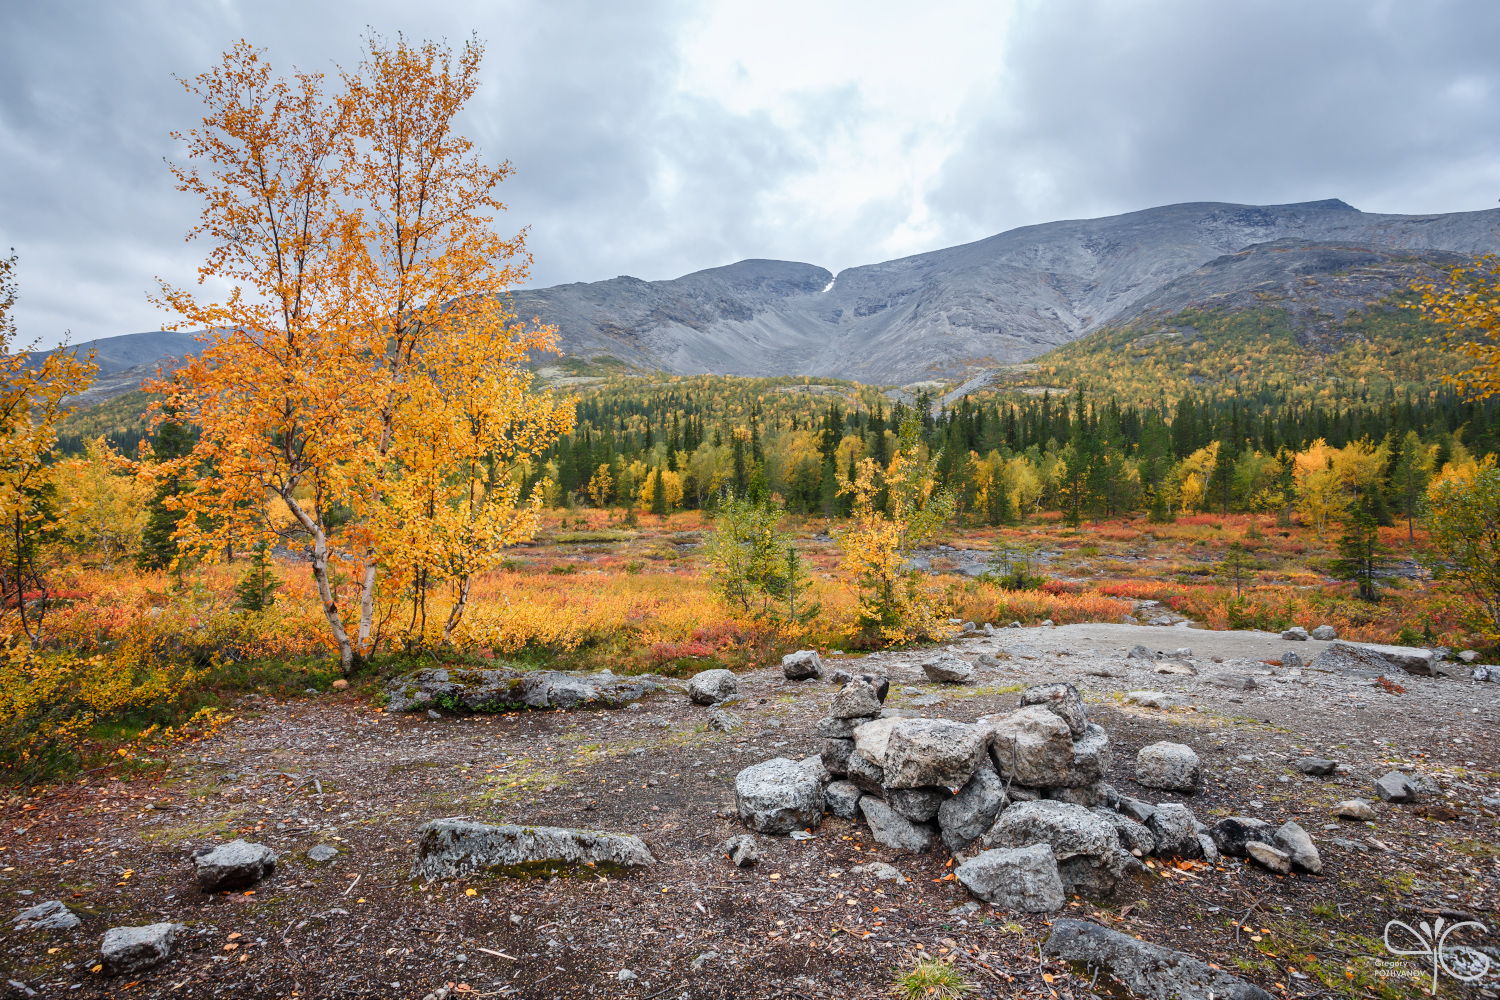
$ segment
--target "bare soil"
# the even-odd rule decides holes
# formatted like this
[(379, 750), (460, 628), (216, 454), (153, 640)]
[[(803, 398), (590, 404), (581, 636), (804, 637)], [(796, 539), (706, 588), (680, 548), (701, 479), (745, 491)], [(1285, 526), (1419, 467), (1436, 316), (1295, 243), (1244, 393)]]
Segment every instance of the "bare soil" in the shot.
[[(945, 853), (909, 856), (872, 844), (865, 828), (829, 817), (808, 841), (760, 837), (761, 863), (736, 870), (715, 848), (743, 828), (734, 816), (733, 776), (743, 767), (774, 756), (801, 757), (821, 748), (810, 733), (836, 688), (828, 682), (791, 683), (764, 669), (740, 676), (742, 730), (727, 734), (707, 728), (707, 711), (668, 691), (626, 710), (438, 718), (382, 713), (363, 690), (286, 701), (246, 700), (239, 719), (210, 740), (180, 748), (155, 774), (126, 780), (102, 771), (4, 805), (0, 839), (0, 895), (8, 909), (0, 929), (0, 975), (44, 996), (265, 997), (587, 996), (632, 998), (871, 997), (889, 994), (893, 975), (924, 955), (955, 960), (982, 996), (1083, 997), (1093, 986), (1062, 965), (1038, 960), (1048, 918), (972, 906)], [(1500, 827), (1482, 798), (1500, 794), (1500, 687), (1447, 677), (1402, 679), (1397, 694), (1366, 680), (1265, 668), (1254, 691), (1209, 684), (1214, 642), (1235, 644), (1230, 655), (1274, 660), (1289, 644), (1262, 634), (1090, 625), (1015, 631), (951, 644), (960, 655), (1000, 654), (970, 688), (927, 684), (916, 651), (838, 658), (847, 669), (883, 671), (892, 679), (889, 708), (937, 694), (922, 714), (968, 721), (1014, 708), (1021, 685), (1060, 678), (1078, 684), (1115, 743), (1110, 780), (1124, 795), (1186, 802), (1203, 821), (1238, 813), (1302, 823), (1323, 851), (1324, 874), (1279, 877), (1237, 861), (1154, 865), (1103, 905), (1075, 899), (1065, 911), (1197, 955), (1282, 996), (1418, 996), (1421, 968), (1384, 957), (1378, 940), (1387, 921), (1473, 918), (1500, 925)], [(421, 824), (443, 815), (636, 833), (659, 861), (648, 873), (622, 878), (420, 881), (409, 876)], [(282, 852), (276, 874), (247, 892), (204, 895), (193, 880), (189, 851), (240, 836)], [(92, 971), (105, 929), (168, 920), (184, 924), (173, 959), (140, 975), (109, 979)], [(1132, 781), (1135, 751), (1163, 738), (1195, 747), (1209, 776), (1203, 793), (1185, 797), (1144, 790)], [(1159, 675), (1144, 661), (1107, 661), (1130, 672), (1109, 678), (1087, 672), (1135, 642), (1145, 632), (1165, 647), (1194, 646), (1199, 677)], [(1424, 810), (1374, 800), (1372, 780), (1402, 764), (1439, 778), (1447, 792)], [(64, 899), (85, 921), (73, 932), (14, 932), (13, 913), (47, 899)], [(1329, 806), (1353, 795), (1376, 801), (1374, 824), (1335, 821)], [(1146, 686), (1182, 695), (1185, 704), (1168, 711), (1140, 708), (1121, 695)], [(1333, 756), (1345, 765), (1335, 777), (1307, 779), (1289, 765), (1303, 755)], [(852, 870), (877, 859), (896, 866), (904, 882), (880, 881)], [(341, 851), (325, 865), (306, 857), (320, 843)], [(1480, 996), (1479, 987), (1443, 982), (1441, 993)]]

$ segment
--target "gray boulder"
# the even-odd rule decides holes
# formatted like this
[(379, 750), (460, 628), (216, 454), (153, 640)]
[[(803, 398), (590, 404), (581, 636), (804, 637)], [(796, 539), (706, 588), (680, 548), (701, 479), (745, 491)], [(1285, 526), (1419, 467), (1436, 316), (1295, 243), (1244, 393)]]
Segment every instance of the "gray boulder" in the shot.
[(1269, 843), (1273, 837), (1273, 827), (1268, 823), (1257, 818), (1244, 816), (1233, 816), (1218, 820), (1208, 832), (1220, 853), (1232, 857), (1246, 857), (1246, 845), (1250, 842)]
[(422, 826), (412, 877), (433, 878), (460, 877), (478, 873), (507, 877), (527, 877), (586, 872), (605, 875), (621, 874), (646, 868), (657, 863), (643, 842), (636, 836), (543, 826), (491, 825), (453, 818), (431, 820)]
[(931, 848), (936, 836), (936, 829), (933, 824), (914, 823), (902, 816), (880, 799), (867, 796), (859, 799), (859, 807), (869, 825), (873, 839), (882, 846), (921, 854)]
[(1114, 827), (1121, 847), (1135, 857), (1144, 857), (1155, 853), (1157, 849), (1157, 840), (1148, 827), (1111, 809), (1099, 807), (1092, 810), (1100, 818)]
[(741, 770), (735, 780), (736, 803), (740, 819), (755, 832), (778, 834), (820, 825), (824, 810), (823, 786), (820, 780), (797, 762), (784, 758), (774, 758)]
[(710, 711), (707, 725), (710, 730), (727, 733), (731, 733), (743, 727), (744, 724), (740, 718), (732, 713), (716, 708)]
[(1342, 800), (1333, 806), (1331, 812), (1337, 818), (1359, 821), (1372, 821), (1376, 819), (1376, 814), (1370, 802), (1361, 799)]
[(435, 704), (460, 705), (477, 712), (523, 709), (573, 709), (581, 707), (619, 708), (661, 688), (657, 681), (637, 676), (618, 676), (606, 670), (597, 674), (499, 669), (427, 668), (397, 677), (387, 685), (388, 709), (396, 712), (431, 709)]
[(228, 843), (195, 851), (192, 856), (197, 880), (201, 888), (208, 892), (248, 887), (275, 872), (277, 854), (264, 844), (253, 844), (239, 839)]
[(1202, 852), (1193, 815), (1187, 807), (1178, 803), (1160, 803), (1146, 824), (1157, 841), (1157, 853), (1163, 857), (1199, 858)]
[(52, 900), (31, 907), (19, 914), (14, 921), (16, 931), (39, 930), (69, 930), (80, 925), (82, 920), (61, 900)]
[(1033, 704), (992, 722), (991, 753), (997, 770), (1002, 776), (1031, 787), (1056, 787), (1074, 783), (1074, 743), (1071, 731), (1065, 721), (1047, 707)]
[(1056, 859), (1048, 845), (1039, 843), (1025, 847), (986, 851), (958, 866), (954, 873), (957, 880), (979, 898), (1006, 909), (1024, 912), (1055, 912), (1064, 906), (1066, 898)]
[(974, 669), (970, 663), (951, 654), (945, 653), (923, 663), (921, 667), (930, 681), (945, 683), (967, 683), (973, 679)]
[(822, 759), (824, 766), (830, 774), (841, 777), (847, 774), (850, 755), (854, 752), (854, 741), (850, 739), (824, 739), (822, 746)]
[(1287, 821), (1274, 833), (1272, 844), (1287, 854), (1292, 864), (1302, 870), (1315, 875), (1321, 873), (1322, 867), (1320, 855), (1310, 836), (1300, 825), (1293, 821)]
[(902, 719), (893, 717), (870, 720), (856, 728), (853, 739), (855, 753), (870, 763), (883, 769), (886, 763), (890, 734)]
[(883, 799), (892, 809), (913, 822), (927, 822), (935, 818), (944, 802), (955, 797), (947, 788), (923, 788), (901, 789), (885, 787)]
[(1073, 684), (1060, 682), (1035, 685), (1023, 690), (1021, 697), (1021, 706), (1040, 705), (1046, 707), (1065, 721), (1074, 737), (1082, 736), (1088, 723), (1086, 708), (1078, 690)]
[(1281, 635), (1282, 640), (1301, 641), (1307, 641), (1310, 637), (1306, 629), (1300, 626), (1295, 626), (1284, 631)]
[(964, 850), (990, 828), (1007, 803), (1004, 782), (986, 760), (981, 763), (969, 780), (958, 793), (940, 804), (937, 816), (944, 843), (953, 851)]
[(1047, 789), (1044, 798), (1085, 806), (1090, 808), (1107, 804), (1113, 791), (1111, 786), (1101, 781), (1085, 785), (1060, 787)]
[(1289, 651), (1280, 655), (1281, 666), (1285, 669), (1290, 670), (1300, 669), (1305, 665), (1300, 655), (1295, 652)]
[(826, 785), (832, 780), (833, 775), (823, 763), (820, 755), (809, 755), (798, 761), (799, 765), (810, 775), (817, 779), (821, 785)]
[(743, 868), (756, 864), (760, 859), (757, 845), (753, 836), (746, 833), (730, 838), (719, 846), (719, 852), (727, 856), (730, 861), (737, 867)]
[(339, 855), (338, 849), (330, 845), (320, 844), (309, 849), (307, 853), (307, 858), (314, 863), (325, 863), (331, 861)]
[(866, 673), (849, 679), (834, 696), (828, 713), (831, 717), (845, 719), (878, 716), (889, 688), (889, 681)]
[(862, 717), (839, 719), (827, 717), (821, 719), (815, 724), (813, 735), (820, 738), (831, 739), (852, 739), (854, 730), (867, 720)]
[(1289, 854), (1269, 844), (1255, 841), (1246, 843), (1246, 856), (1266, 868), (1279, 874), (1288, 874), (1291, 870), (1291, 860)]
[(1126, 655), (1126, 659), (1136, 659), (1152, 661), (1156, 658), (1155, 652), (1143, 645), (1137, 644), (1132, 647)]
[(1158, 1000), (1273, 1000), (1267, 992), (1185, 953), (1152, 944), (1090, 922), (1069, 918), (1060, 918), (1053, 923), (1051, 933), (1043, 946), (1043, 953), (1112, 977), (1124, 985), (1132, 994)]
[(1099, 782), (1111, 763), (1112, 758), (1111, 741), (1103, 726), (1088, 722), (1082, 735), (1076, 738), (1073, 744), (1072, 760), (1067, 781), (1060, 784), (1070, 786), (1082, 786)]
[(1293, 762), (1293, 767), (1301, 773), (1312, 776), (1326, 776), (1334, 773), (1338, 766), (1338, 762), (1330, 759), (1314, 757), (1308, 757), (1299, 759)]
[(692, 702), (702, 705), (713, 705), (737, 694), (737, 680), (733, 672), (726, 669), (712, 669), (700, 672), (690, 679), (687, 686), (687, 693)]
[(1436, 672), (1437, 657), (1433, 650), (1423, 648), (1351, 643), (1337, 639), (1308, 663), (1310, 669), (1321, 670), (1353, 676), (1374, 677), (1380, 676), (1396, 668), (1413, 675), (1430, 676)]
[(1145, 787), (1177, 791), (1191, 792), (1200, 784), (1200, 762), (1196, 753), (1186, 745), (1162, 741), (1143, 748), (1137, 754), (1135, 772), (1136, 781)]
[(898, 721), (889, 734), (884, 763), (885, 783), (888, 788), (903, 789), (937, 786), (960, 789), (973, 774), (984, 756), (991, 736), (986, 728), (942, 719), (907, 719)]
[(881, 766), (871, 763), (861, 754), (855, 751), (848, 759), (847, 779), (867, 795), (872, 795), (878, 798), (884, 795), (884, 771)]
[(836, 817), (851, 820), (858, 816), (858, 804), (862, 796), (860, 789), (849, 781), (836, 781), (829, 784), (824, 790), (826, 808)]
[(1140, 864), (1121, 847), (1114, 826), (1082, 806), (1047, 800), (1015, 803), (1006, 808), (980, 842), (985, 849), (1021, 847), (1044, 843), (1050, 846), (1057, 861), (1066, 892), (1096, 899), (1110, 895), (1126, 872)]
[(1405, 774), (1399, 771), (1391, 771), (1375, 781), (1375, 790), (1381, 799), (1397, 804), (1405, 804), (1417, 801), (1420, 794), (1415, 783)]
[(796, 681), (821, 678), (822, 674), (822, 662), (817, 652), (813, 650), (800, 650), (783, 656), (782, 661), (783, 673), (786, 679)]
[(185, 929), (183, 925), (163, 922), (144, 926), (111, 928), (104, 934), (100, 949), (101, 963), (106, 974), (112, 976), (132, 973), (151, 968), (171, 957), (177, 931)]
[(1205, 833), (1199, 833), (1197, 837), (1200, 846), (1202, 859), (1211, 864), (1217, 864), (1220, 860), (1220, 854), (1214, 841), (1210, 835)]
[(1122, 796), (1117, 807), (1120, 812), (1143, 825), (1155, 810), (1155, 805), (1140, 799), (1127, 796)]
[(1322, 641), (1330, 641), (1338, 638), (1337, 630), (1332, 626), (1324, 624), (1317, 627), (1310, 633), (1311, 639)]

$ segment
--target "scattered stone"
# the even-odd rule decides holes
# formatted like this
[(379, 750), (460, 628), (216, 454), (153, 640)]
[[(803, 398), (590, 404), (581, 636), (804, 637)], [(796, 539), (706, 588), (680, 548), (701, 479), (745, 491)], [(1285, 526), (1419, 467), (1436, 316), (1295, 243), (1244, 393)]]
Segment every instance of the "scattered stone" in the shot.
[(1057, 861), (1065, 892), (1096, 899), (1110, 895), (1122, 876), (1139, 863), (1122, 848), (1114, 826), (1082, 806), (1047, 800), (1014, 803), (1003, 811), (992, 828), (979, 841), (985, 849), (1024, 847), (1040, 843), (1049, 844)]
[(822, 761), (824, 766), (831, 775), (838, 776), (843, 776), (847, 774), (849, 769), (849, 759), (854, 750), (855, 745), (853, 739), (824, 739), (822, 747)]
[(1093, 661), (1085, 666), (1083, 671), (1086, 675), (1111, 678), (1118, 678), (1127, 676), (1128, 672), (1127, 668), (1121, 663), (1112, 661)]
[(430, 708), (427, 712), (427, 716), (431, 719), (441, 720), (443, 717), (441, 713)]
[(1471, 671), (1470, 676), (1471, 680), (1479, 682), (1491, 682), (1500, 681), (1500, 667), (1482, 665), (1474, 667)]
[(707, 951), (697, 956), (691, 961), (690, 966), (693, 971), (701, 971), (704, 964), (720, 957), (718, 952), (714, 951)]
[(619, 982), (628, 982), (638, 980), (640, 976), (628, 969), (621, 969), (615, 974), (614, 978)]
[(822, 662), (817, 652), (813, 650), (800, 650), (783, 656), (782, 661), (783, 675), (789, 680), (797, 681), (820, 678), (822, 674)]
[(925, 852), (932, 846), (936, 831), (934, 825), (914, 823), (902, 816), (880, 799), (867, 796), (860, 799), (859, 806), (870, 828), (873, 839), (883, 846), (915, 853)]
[(1186, 745), (1162, 741), (1143, 748), (1137, 754), (1135, 772), (1136, 781), (1146, 787), (1168, 790), (1190, 792), (1200, 784), (1200, 762), (1196, 753)]
[(745, 833), (731, 838), (719, 845), (719, 853), (726, 855), (731, 862), (737, 867), (743, 868), (756, 864), (760, 859), (757, 845), (753, 836)]
[(1376, 813), (1369, 802), (1361, 799), (1352, 799), (1339, 802), (1331, 810), (1333, 815), (1339, 818), (1360, 821), (1372, 821), (1376, 819)]
[(889, 689), (889, 681), (866, 674), (849, 678), (835, 695), (830, 706), (829, 715), (834, 718), (858, 718), (878, 715)]
[(1282, 640), (1299, 641), (1304, 641), (1309, 640), (1310, 636), (1306, 629), (1300, 626), (1295, 626), (1284, 631), (1281, 635)]
[(1131, 993), (1154, 1000), (1207, 1000), (1211, 997), (1227, 1000), (1272, 1000), (1271, 995), (1259, 988), (1187, 954), (1143, 941), (1091, 922), (1062, 917), (1054, 922), (1050, 936), (1043, 946), (1044, 953), (1106, 973), (1123, 984)]
[(940, 804), (937, 816), (944, 843), (953, 851), (964, 850), (994, 824), (995, 819), (1007, 804), (1004, 783), (987, 760), (979, 765), (974, 774), (958, 793)]
[(869, 876), (881, 881), (889, 881), (902, 884), (906, 880), (899, 870), (889, 864), (882, 862), (872, 862), (851, 868), (852, 873)]
[(663, 687), (657, 680), (635, 676), (618, 676), (606, 670), (594, 675), (545, 670), (426, 668), (395, 678), (387, 685), (388, 711), (400, 712), (431, 707), (432, 703), (461, 704), (474, 712), (500, 712), (518, 709), (572, 709), (582, 707), (619, 708)]
[(228, 843), (192, 852), (196, 877), (201, 888), (210, 893), (226, 889), (245, 888), (272, 874), (276, 866), (276, 853), (264, 844), (253, 844), (240, 839)]
[(735, 780), (736, 803), (740, 819), (755, 832), (776, 834), (817, 826), (821, 823), (825, 805), (822, 783), (798, 763), (784, 758), (774, 758), (741, 770)]
[(912, 699), (910, 703), (913, 707), (922, 708), (927, 708), (942, 704), (944, 700), (943, 696), (935, 694), (929, 694), (921, 695)]
[(1338, 636), (1337, 630), (1332, 626), (1324, 624), (1312, 630), (1310, 637), (1315, 640), (1324, 641), (1330, 641), (1336, 639)]
[(311, 848), (307, 853), (308, 860), (318, 863), (323, 863), (331, 861), (339, 855), (338, 849), (330, 845), (320, 844)]
[(1110, 809), (1099, 807), (1093, 809), (1094, 814), (1113, 826), (1122, 848), (1136, 857), (1143, 857), (1156, 853), (1157, 847), (1156, 838), (1146, 826)]
[(39, 930), (69, 930), (80, 925), (82, 920), (61, 900), (52, 900), (33, 906), (19, 914), (14, 921), (16, 931)]
[(711, 669), (700, 672), (690, 679), (687, 686), (687, 692), (691, 701), (700, 705), (713, 705), (737, 694), (737, 680), (733, 672), (726, 669)]
[(1126, 700), (1145, 707), (1165, 710), (1176, 706), (1182, 703), (1183, 699), (1179, 696), (1154, 690), (1137, 690), (1126, 693)]
[(973, 678), (974, 668), (969, 662), (947, 653), (922, 663), (922, 668), (929, 681), (947, 683), (967, 683)]
[(1039, 787), (1054, 787), (1073, 783), (1074, 742), (1067, 722), (1044, 705), (1031, 705), (991, 723), (992, 729), (991, 751), (997, 771), (1003, 776), (1028, 786)]
[(741, 728), (743, 724), (740, 718), (726, 711), (715, 709), (709, 713), (708, 729), (726, 733), (731, 733)]
[(1473, 663), (1479, 656), (1478, 652), (1471, 649), (1460, 651), (1457, 655), (1459, 660), (1467, 664)]
[(842, 668), (835, 668), (829, 676), (829, 680), (836, 684), (842, 685), (852, 678), (853, 675), (847, 670)]
[(1424, 648), (1352, 643), (1336, 640), (1308, 663), (1308, 668), (1355, 676), (1379, 677), (1395, 666), (1409, 674), (1424, 676), (1435, 674), (1437, 658), (1433, 650)]
[(177, 930), (185, 929), (184, 925), (164, 922), (143, 926), (110, 928), (103, 936), (100, 952), (104, 972), (112, 976), (138, 972), (155, 966), (171, 956)]
[(1293, 762), (1293, 767), (1301, 773), (1312, 776), (1326, 776), (1334, 773), (1338, 766), (1338, 762), (1330, 759), (1313, 757), (1299, 759)]
[(1157, 853), (1165, 857), (1198, 858), (1202, 854), (1193, 814), (1184, 805), (1177, 803), (1163, 803), (1158, 805), (1146, 824), (1157, 840)]
[(1065, 721), (1074, 737), (1082, 735), (1088, 723), (1085, 705), (1077, 688), (1071, 683), (1048, 683), (1031, 686), (1022, 692), (1020, 703), (1022, 707), (1037, 705), (1044, 706)]
[(1299, 670), (1304, 667), (1304, 663), (1300, 655), (1295, 652), (1289, 651), (1280, 655), (1281, 665), (1285, 670)]
[(492, 825), (453, 818), (431, 820), (420, 828), (420, 837), (413, 877), (460, 877), (476, 873), (510, 877), (584, 873), (606, 875), (630, 872), (654, 865), (656, 861), (640, 838), (631, 835), (542, 826)]
[(1126, 659), (1138, 659), (1154, 661), (1156, 657), (1154, 652), (1143, 645), (1137, 644), (1132, 647), (1126, 655)]
[(1271, 824), (1257, 818), (1244, 816), (1232, 816), (1220, 820), (1210, 829), (1210, 836), (1221, 854), (1233, 857), (1244, 857), (1246, 853), (1246, 844), (1253, 841), (1268, 843), (1272, 841), (1274, 836)]
[(1054, 622), (1050, 619), (1045, 619), (1039, 623), (1039, 627), (1054, 627)]
[(1251, 841), (1246, 844), (1246, 856), (1270, 870), (1279, 874), (1289, 874), (1291, 870), (1291, 859), (1289, 855), (1281, 850), (1268, 844), (1256, 841)]
[(942, 804), (954, 796), (945, 788), (923, 788), (901, 789), (886, 787), (883, 798), (897, 813), (914, 822), (925, 822), (935, 819)]
[(1216, 845), (1211, 836), (1205, 833), (1199, 833), (1197, 836), (1202, 854), (1202, 858), (1207, 862), (1211, 864), (1217, 864), (1220, 860), (1220, 855)]
[(1322, 870), (1320, 855), (1310, 836), (1300, 825), (1293, 821), (1286, 821), (1275, 833), (1272, 843), (1289, 856), (1292, 864), (1304, 871), (1318, 875)]
[(954, 872), (956, 879), (978, 898), (1007, 909), (1025, 912), (1054, 912), (1062, 908), (1066, 900), (1056, 858), (1048, 844), (1038, 843), (1026, 847), (988, 850), (958, 866)]
[(1415, 803), (1419, 797), (1418, 788), (1408, 776), (1399, 771), (1391, 771), (1375, 781), (1375, 790), (1381, 799), (1397, 804)]
[(942, 719), (908, 719), (898, 721), (889, 734), (884, 764), (885, 785), (893, 790), (935, 786), (958, 788), (964, 785), (983, 759), (991, 736), (986, 728)]
[(824, 789), (825, 803), (829, 811), (838, 818), (854, 820), (858, 814), (858, 803), (862, 795), (860, 789), (849, 781), (834, 781)]
[(1012, 621), (1005, 626), (1005, 628), (1010, 629), (1020, 629), (1024, 626), (1018, 621)]
[(1231, 673), (1226, 672), (1209, 675), (1206, 680), (1213, 685), (1237, 691), (1255, 690), (1258, 686), (1255, 676), (1249, 674)]
[(1172, 659), (1158, 660), (1153, 669), (1154, 673), (1166, 675), (1196, 676), (1197, 672), (1192, 665), (1184, 661)]

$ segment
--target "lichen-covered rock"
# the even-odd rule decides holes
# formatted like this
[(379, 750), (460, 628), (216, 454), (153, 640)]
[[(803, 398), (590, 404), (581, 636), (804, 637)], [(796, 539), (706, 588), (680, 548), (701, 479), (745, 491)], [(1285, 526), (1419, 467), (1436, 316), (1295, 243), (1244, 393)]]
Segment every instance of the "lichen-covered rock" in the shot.
[(713, 669), (700, 672), (690, 679), (687, 686), (687, 693), (692, 702), (702, 705), (713, 705), (723, 701), (737, 693), (737, 680), (733, 672), (726, 669)]
[(945, 788), (933, 788), (927, 787), (904, 789), (886, 787), (883, 796), (885, 802), (901, 815), (914, 822), (925, 822), (933, 820), (937, 815), (942, 804), (954, 796)]
[(749, 828), (762, 833), (788, 833), (795, 830), (818, 826), (821, 822), (825, 806), (822, 782), (798, 763), (784, 758), (774, 758), (746, 768), (737, 775), (735, 783), (736, 799), (739, 817)]
[(1177, 803), (1160, 803), (1146, 824), (1157, 841), (1157, 853), (1162, 856), (1195, 859), (1201, 857), (1202, 851), (1199, 841), (1193, 815), (1187, 807)]
[(1088, 722), (1083, 733), (1074, 740), (1072, 760), (1067, 781), (1059, 784), (1064, 786), (1073, 787), (1093, 784), (1100, 781), (1110, 765), (1112, 758), (1111, 741), (1104, 727)]
[(14, 921), (16, 931), (57, 930), (69, 930), (80, 925), (82, 920), (61, 900), (51, 900), (31, 907), (19, 914)]
[(499, 712), (524, 709), (619, 708), (663, 687), (658, 681), (638, 676), (624, 677), (605, 671), (592, 675), (543, 670), (428, 668), (402, 675), (387, 684), (388, 708), (397, 712), (432, 709), (438, 707), (461, 708), (476, 712)]
[(967, 683), (972, 680), (975, 670), (969, 662), (946, 652), (923, 663), (921, 667), (930, 681), (942, 683)]
[(1037, 705), (1020, 709), (992, 723), (991, 753), (997, 770), (1002, 776), (1031, 787), (1055, 787), (1073, 784), (1074, 739), (1066, 722), (1046, 707)]
[(1043, 953), (1112, 977), (1122, 983), (1133, 995), (1158, 1000), (1273, 1000), (1265, 991), (1187, 954), (1143, 941), (1091, 922), (1061, 917), (1053, 923), (1051, 933), (1043, 946)]
[(1186, 745), (1162, 741), (1143, 748), (1137, 753), (1135, 773), (1136, 781), (1146, 787), (1168, 790), (1190, 792), (1196, 789), (1200, 782), (1200, 762), (1196, 753)]
[(832, 779), (833, 775), (823, 763), (820, 755), (809, 755), (802, 758), (798, 763), (807, 773), (815, 778), (823, 785), (827, 785)]
[(1039, 843), (1027, 847), (986, 851), (960, 865), (954, 872), (956, 879), (978, 897), (1003, 908), (1024, 912), (1054, 912), (1062, 908), (1066, 899), (1056, 859), (1048, 845)]
[(1069, 786), (1047, 789), (1044, 798), (1081, 805), (1089, 808), (1108, 804), (1113, 788), (1103, 781), (1085, 785)]
[(185, 925), (163, 922), (144, 926), (110, 928), (104, 935), (101, 943), (100, 954), (104, 972), (112, 976), (138, 972), (155, 966), (171, 957), (176, 935)]
[(898, 813), (882, 800), (866, 795), (859, 800), (859, 807), (869, 825), (873, 839), (883, 846), (920, 854), (931, 848), (936, 837), (936, 826), (928, 823), (914, 823)]
[(897, 724), (903, 720), (899, 718), (880, 718), (866, 722), (854, 730), (854, 752), (872, 764), (884, 768), (886, 761), (890, 734)]
[(1087, 725), (1087, 712), (1080, 693), (1073, 684), (1060, 682), (1034, 685), (1024, 690), (1021, 696), (1021, 706), (1042, 705), (1064, 720), (1075, 737), (1082, 735)]
[(983, 761), (958, 794), (941, 803), (937, 815), (944, 843), (953, 851), (964, 850), (988, 830), (1007, 803), (1004, 783), (988, 761)]
[(1057, 861), (1066, 892), (1097, 899), (1110, 895), (1121, 878), (1139, 863), (1122, 848), (1114, 826), (1082, 806), (1048, 800), (1013, 803), (1001, 813), (994, 826), (979, 841), (985, 849), (1023, 847), (1039, 843), (1049, 844)]
[(884, 765), (885, 783), (888, 788), (899, 789), (940, 786), (950, 788), (961, 788), (973, 774), (984, 757), (990, 738), (988, 728), (940, 719), (906, 719), (898, 721), (888, 736)]
[(201, 888), (208, 892), (247, 887), (270, 875), (275, 871), (277, 855), (270, 847), (262, 844), (253, 844), (239, 839), (213, 848), (200, 849), (192, 855), (197, 880)]
[(861, 790), (850, 781), (833, 781), (824, 790), (826, 807), (834, 816), (844, 819), (855, 819), (858, 815), (858, 804), (862, 796)]
[[(623, 874), (655, 865), (655, 860), (643, 842), (636, 836), (565, 828), (483, 824), (454, 818), (432, 820), (422, 827), (413, 876), (426, 878), (457, 877), (478, 873), (509, 877), (522, 877), (581, 874)], [(812, 780), (799, 770), (804, 781)]]
[(783, 674), (786, 679), (796, 681), (821, 678), (822, 674), (822, 662), (816, 650), (800, 650), (783, 656), (782, 661)]
[(889, 681), (867, 673), (849, 678), (835, 695), (830, 705), (829, 717), (842, 719), (878, 716), (889, 689)]

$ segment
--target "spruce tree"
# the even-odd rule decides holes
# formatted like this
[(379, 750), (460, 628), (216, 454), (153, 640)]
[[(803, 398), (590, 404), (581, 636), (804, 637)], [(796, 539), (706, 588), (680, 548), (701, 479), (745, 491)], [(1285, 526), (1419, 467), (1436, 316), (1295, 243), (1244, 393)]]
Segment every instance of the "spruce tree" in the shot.
[[(141, 547), (137, 557), (137, 566), (142, 569), (164, 569), (170, 567), (179, 554), (179, 547), (172, 535), (177, 528), (184, 514), (180, 511), (167, 509), (167, 499), (177, 496), (181, 489), (180, 478), (175, 474), (168, 477), (159, 485), (148, 506), (147, 522), (142, 533)], [(183, 458), (191, 452), (193, 445), (192, 435), (186, 426), (176, 418), (176, 412), (169, 409), (167, 419), (158, 427), (152, 449), (152, 459), (158, 463)]]

